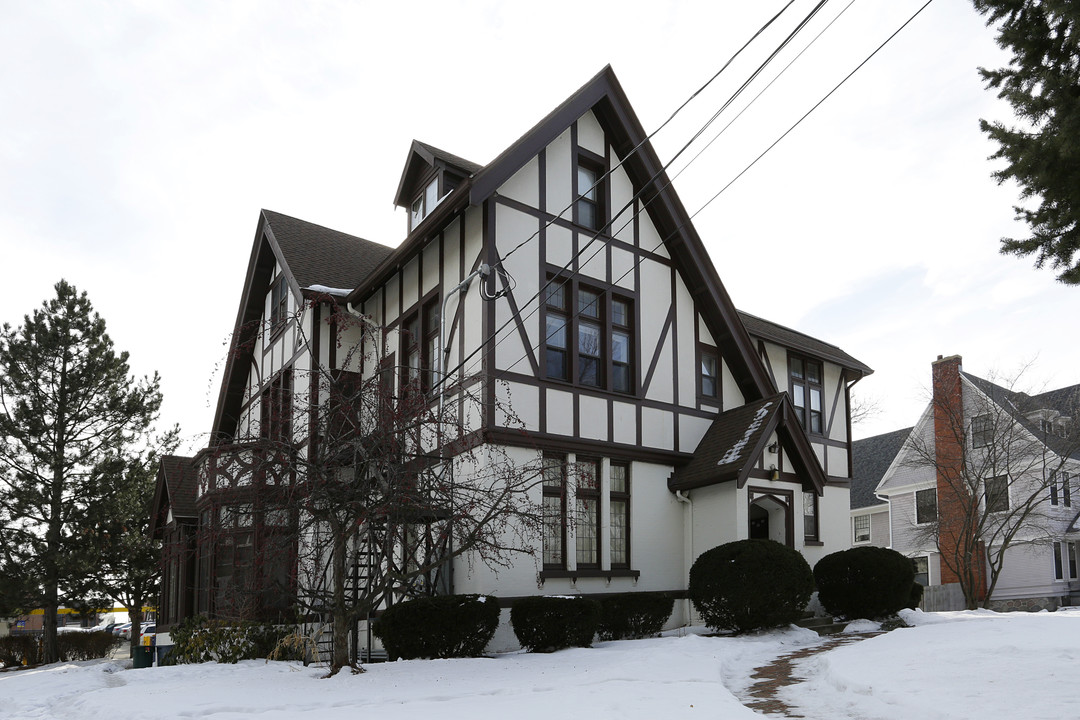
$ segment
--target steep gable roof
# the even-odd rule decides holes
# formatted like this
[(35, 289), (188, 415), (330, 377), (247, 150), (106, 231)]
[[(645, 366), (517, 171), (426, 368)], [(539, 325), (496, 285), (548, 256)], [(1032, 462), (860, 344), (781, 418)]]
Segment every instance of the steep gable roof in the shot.
[(858, 377), (872, 374), (873, 370), (838, 347), (803, 333), (739, 310), (739, 315), (750, 336), (757, 337), (838, 365), (846, 369), (854, 371)]
[(265, 296), (274, 271), (275, 262), (281, 265), (292, 293), (299, 299), (303, 289), (318, 285), (334, 288), (351, 288), (362, 282), (393, 250), (386, 246), (289, 216), (263, 209), (260, 214), (247, 271), (214, 419), (212, 443), (234, 436), (238, 421), (253, 347), (252, 339), (258, 334), (258, 322), (262, 315)]
[(170, 509), (174, 518), (197, 518), (197, 512), (195, 506), (197, 478), (193, 458), (173, 455), (165, 455), (160, 458), (157, 473), (155, 495), (151, 512), (151, 520), (150, 533), (153, 538), (159, 529), (159, 519), (163, 519), (163, 514), (166, 508)]
[(961, 375), (981, 392), (1004, 410), (1020, 425), (1052, 451), (1059, 455), (1080, 459), (1080, 434), (1074, 429), (1074, 434), (1065, 439), (1053, 433), (1045, 433), (1032, 421), (1028, 419), (1027, 415), (1039, 410), (1054, 410), (1064, 415), (1074, 418), (1080, 417), (1080, 385), (1070, 386), (1032, 396), (1025, 393), (1011, 390), (962, 370)]
[(851, 480), (850, 508), (855, 509), (881, 504), (886, 502), (876, 497), (875, 491), (879, 483), (898, 454), (914, 428), (910, 427), (856, 441), (852, 445), (852, 454), (853, 476)]
[(412, 201), (417, 180), (426, 174), (430, 168), (444, 167), (450, 169), (463, 178), (469, 178), (481, 170), (483, 166), (443, 150), (417, 140), (413, 140), (395, 195), (394, 204), (400, 207), (408, 207)]
[(321, 285), (334, 288), (352, 288), (370, 273), (394, 250), (390, 247), (279, 213), (263, 209), (262, 213), (267, 222), (267, 228), (277, 245), (285, 265), (300, 289)]
[[(824, 474), (807, 442), (786, 391), (718, 414), (699, 443), (691, 460), (672, 474), (668, 481), (668, 488), (673, 491), (686, 490), (733, 481), (740, 487), (744, 485), (773, 432), (777, 432), (781, 443), (799, 474), (809, 481), (809, 485), (820, 493), (825, 483)], [(807, 455), (814, 460), (810, 463), (806, 462)]]
[[(440, 201), (439, 205), (409, 233), (405, 241), (347, 297), (356, 304), (373, 292), (426, 243), (429, 238), (465, 207), (481, 205), (520, 169), (588, 111), (594, 114), (635, 189), (641, 192), (640, 201), (671, 254), (702, 313), (746, 403), (750, 403), (774, 396), (778, 391), (757, 353), (741, 318), (722, 283), (702, 241), (611, 67), (607, 66), (483, 168), (478, 170)], [(801, 425), (784, 431), (790, 440), (792, 464), (805, 469), (815, 486), (821, 486), (825, 476)], [(869, 368), (843, 353), (847, 366), (866, 374)], [(839, 349), (821, 342), (821, 349), (830, 348), (830, 358)], [(412, 159), (425, 147), (414, 143)]]
[(439, 206), (411, 231), (406, 240), (347, 299), (355, 304), (372, 292), (426, 242), (430, 235), (465, 207), (480, 205), (494, 194), (497, 189), (586, 112), (593, 111), (635, 188), (646, 188), (640, 200), (675, 259), (688, 285), (700, 302), (714, 336), (746, 401), (757, 400), (774, 394), (776, 389), (763, 366), (699, 236), (674, 189), (611, 67), (607, 66), (489, 163), (440, 201)]

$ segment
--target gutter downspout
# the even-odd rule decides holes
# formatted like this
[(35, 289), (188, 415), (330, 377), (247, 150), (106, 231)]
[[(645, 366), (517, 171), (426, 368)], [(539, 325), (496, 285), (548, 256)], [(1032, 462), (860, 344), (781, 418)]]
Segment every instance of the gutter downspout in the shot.
[[(692, 565), (694, 558), (694, 511), (693, 504), (689, 497), (688, 492), (683, 490), (676, 490), (675, 497), (678, 502), (686, 505), (689, 511), (689, 553), (688, 558), (689, 564), (685, 569), (687, 576), (689, 572), (689, 565)], [(690, 598), (685, 598), (685, 625), (690, 627), (692, 608)]]

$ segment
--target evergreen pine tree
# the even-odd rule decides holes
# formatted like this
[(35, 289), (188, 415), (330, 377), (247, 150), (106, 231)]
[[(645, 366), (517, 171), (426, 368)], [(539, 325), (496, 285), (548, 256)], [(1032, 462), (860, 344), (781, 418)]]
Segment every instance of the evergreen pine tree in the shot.
[(1007, 165), (993, 175), (1000, 182), (1014, 180), (1021, 186), (1021, 200), (1032, 200), (1029, 204), (1014, 207), (1018, 218), (1030, 226), (1030, 238), (1002, 238), (1001, 253), (1022, 256), (1034, 255), (1037, 268), (1047, 263), (1060, 272), (1057, 279), (1066, 284), (1080, 285), (1080, 5), (1070, 0), (974, 0), (974, 7), (987, 18), (987, 25), (999, 24), (997, 44), (1013, 53), (1009, 66), (995, 70), (979, 69), (989, 88), (998, 88), (998, 96), (1008, 101), (1023, 124), (1019, 127), (1007, 127), (1001, 122), (980, 121), (981, 128), (999, 145), (992, 158), (1005, 160)]
[(87, 539), (95, 524), (98, 503), (109, 494), (109, 477), (97, 467), (105, 459), (144, 445), (161, 403), (157, 375), (137, 381), (129, 376), (128, 353), (116, 354), (102, 318), (94, 311), (86, 295), (62, 280), (55, 287), (56, 295), (14, 329), (6, 323), (0, 331), (0, 502), (7, 512), (2, 537), (12, 564), (30, 570), (40, 586), (45, 625), (44, 658), (47, 663), (57, 660), (56, 613), (66, 590), (82, 591), (80, 586), (87, 576)]
[(143, 606), (155, 600), (161, 573), (160, 544), (150, 536), (151, 507), (156, 486), (156, 471), (160, 454), (172, 452), (176, 446), (177, 432), (175, 428), (164, 437), (156, 440), (153, 448), (140, 453), (112, 453), (94, 469), (101, 486), (107, 488), (101, 500), (92, 510), (90, 517), (93, 526), (92, 541), (85, 546), (94, 554), (87, 566), (92, 574), (88, 579), (88, 589), (106, 596), (127, 609), (132, 623), (130, 642), (132, 649), (139, 643)]

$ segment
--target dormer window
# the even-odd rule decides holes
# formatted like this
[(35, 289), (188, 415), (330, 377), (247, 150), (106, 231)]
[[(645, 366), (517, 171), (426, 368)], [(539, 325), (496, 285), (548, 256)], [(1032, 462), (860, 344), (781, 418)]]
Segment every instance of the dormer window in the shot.
[(435, 208), (438, 204), (439, 200), (439, 179), (436, 177), (430, 181), (423, 191), (413, 202), (410, 208), (410, 231), (416, 228)]

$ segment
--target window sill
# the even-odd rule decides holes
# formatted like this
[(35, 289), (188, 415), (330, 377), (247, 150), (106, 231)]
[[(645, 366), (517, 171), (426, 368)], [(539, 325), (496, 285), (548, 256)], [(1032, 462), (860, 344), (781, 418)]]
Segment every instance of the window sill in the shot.
[(824, 542), (814, 539), (804, 539), (804, 546), (813, 547), (824, 547)]
[(604, 578), (609, 580), (618, 577), (628, 577), (636, 579), (640, 576), (640, 571), (629, 569), (614, 569), (606, 570), (591, 568), (574, 570), (556, 569), (546, 569), (541, 571), (540, 576), (541, 581), (552, 579), (564, 579), (568, 578), (575, 582), (580, 578)]
[(578, 383), (561, 378), (544, 376), (543, 380), (548, 383), (554, 386), (564, 386), (569, 391), (576, 390), (599, 396), (608, 396), (629, 401), (639, 398), (637, 391), (628, 391), (626, 392), (601, 386)]

